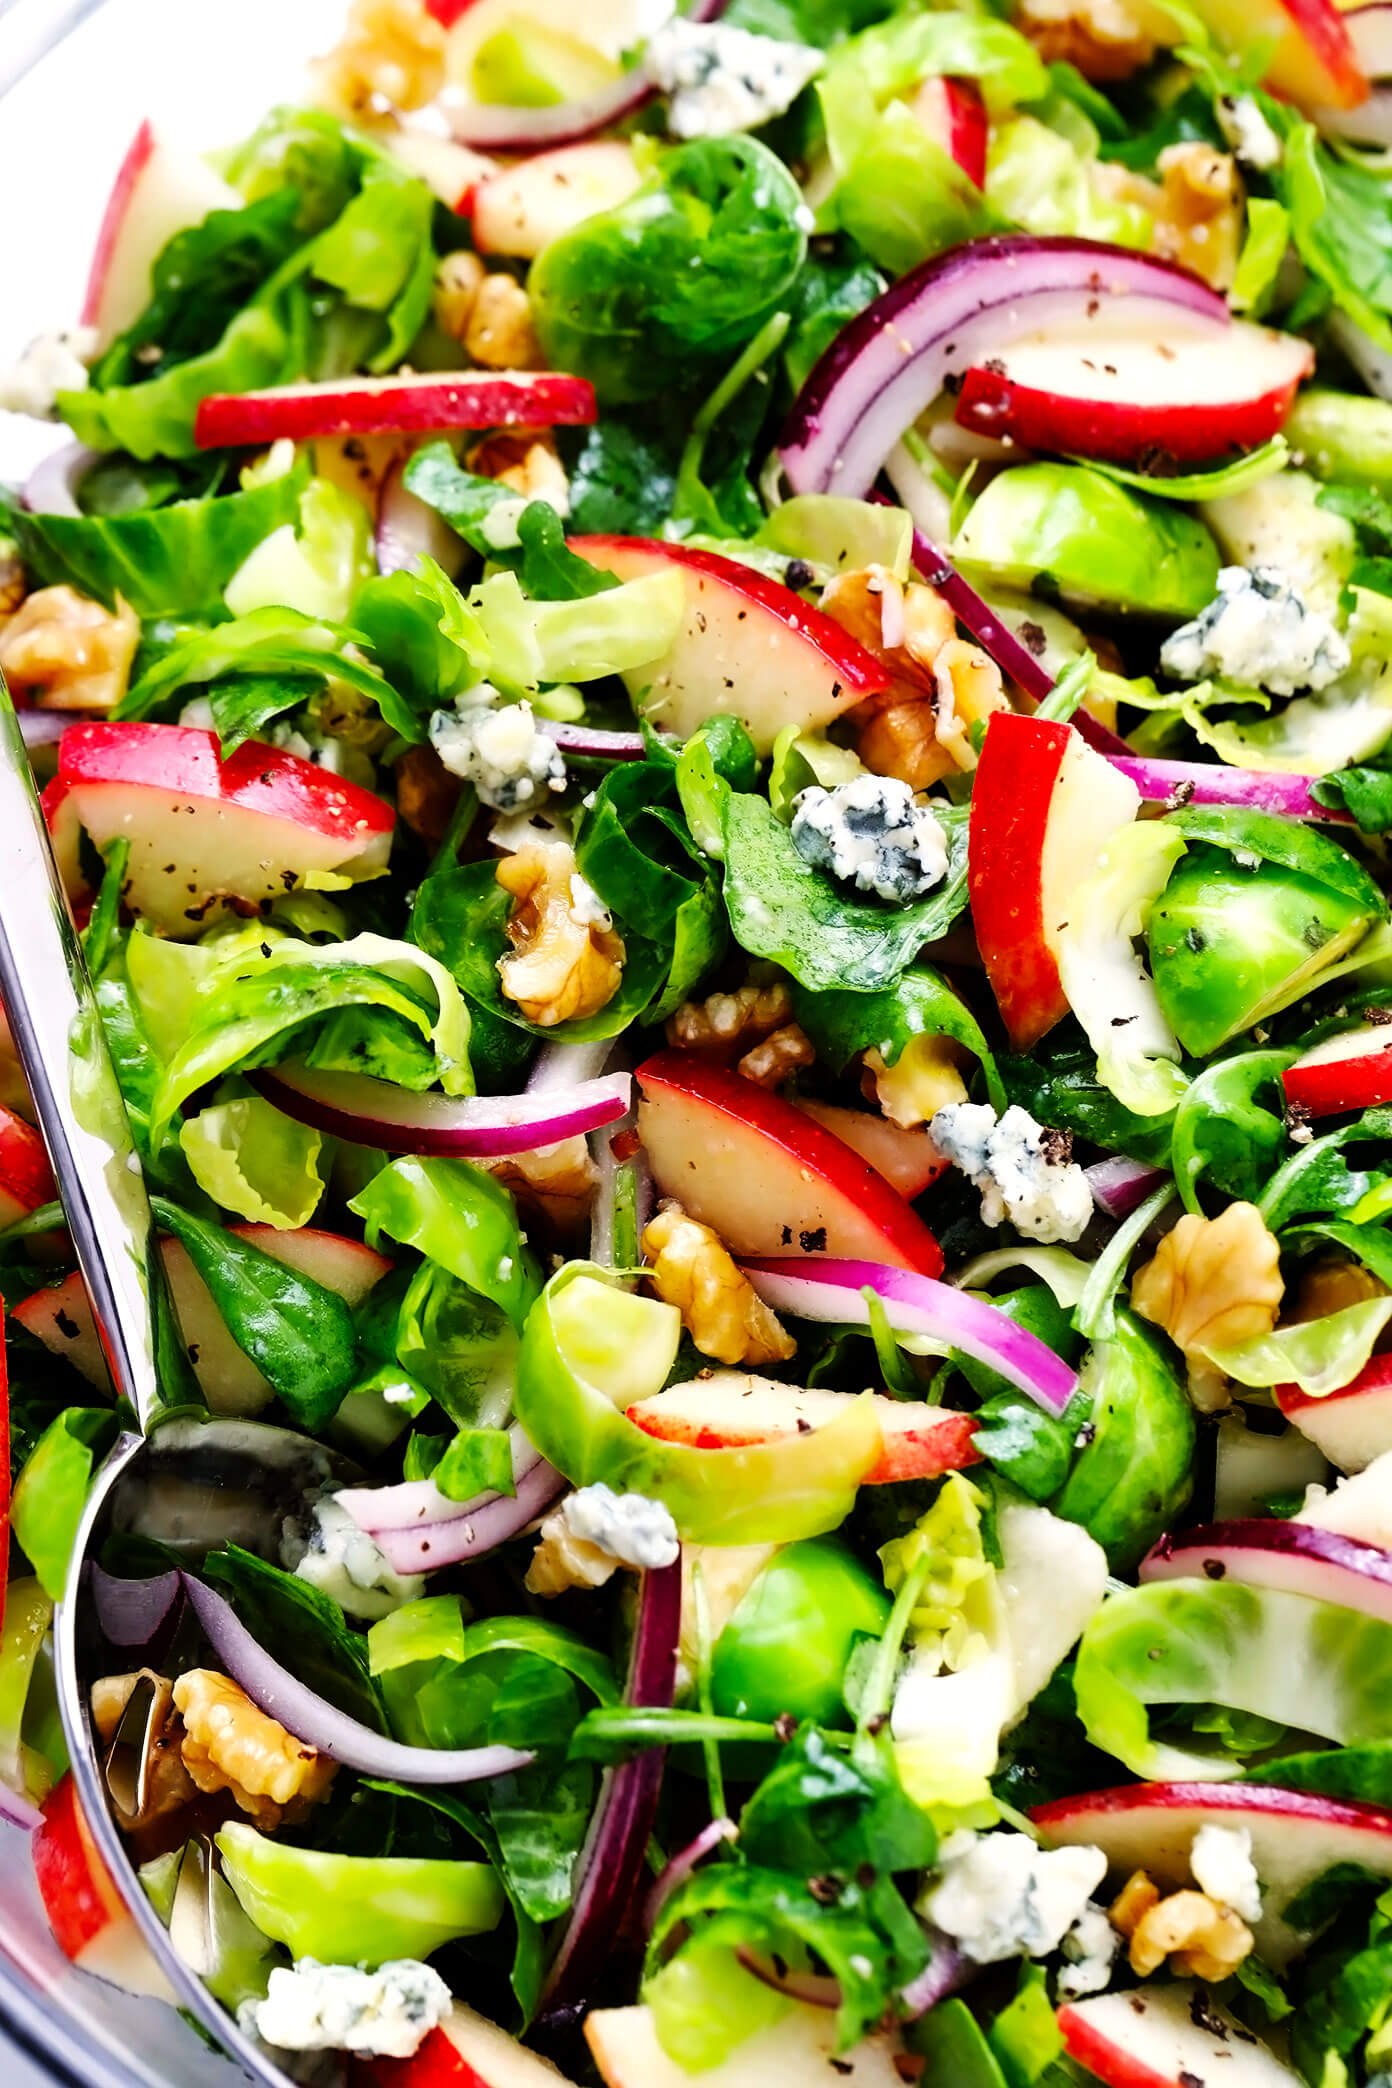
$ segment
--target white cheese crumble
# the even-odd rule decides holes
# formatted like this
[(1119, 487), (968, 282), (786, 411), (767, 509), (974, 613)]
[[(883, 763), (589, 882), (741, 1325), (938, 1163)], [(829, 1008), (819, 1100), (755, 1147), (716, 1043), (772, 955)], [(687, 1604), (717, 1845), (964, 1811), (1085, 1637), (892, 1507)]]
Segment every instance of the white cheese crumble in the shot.
[(520, 542), (519, 531), (520, 520), (529, 502), (524, 496), (497, 502), (484, 517), (480, 533), (491, 550), (504, 551), (517, 548)]
[(568, 910), (572, 920), (582, 926), (593, 926), (607, 930), (612, 928), (612, 915), (590, 883), (578, 871), (571, 874), (569, 882), (570, 905)]
[(1252, 1842), (1250, 1832), (1207, 1823), (1196, 1833), (1190, 1855), (1190, 1869), (1199, 1887), (1209, 1898), (1224, 1904), (1248, 1923), (1255, 1923), (1261, 1918), (1262, 1904), (1258, 1875), (1252, 1860)]
[(523, 701), (494, 710), (435, 711), (428, 727), (432, 744), (446, 770), (474, 786), (481, 801), (496, 810), (509, 813), (528, 806), (548, 792), (560, 792), (566, 785), (565, 759), (555, 741), (537, 727), (530, 703)]
[(921, 1898), (919, 1912), (958, 1943), (964, 1954), (978, 1964), (992, 1964), (1017, 1956), (1043, 1957), (1056, 1950), (1083, 1915), (1108, 1866), (1104, 1851), (1091, 1845), (1043, 1851), (1028, 1835), (1004, 1832), (979, 1835), (967, 1829), (950, 1836), (939, 1851), (939, 1880)]
[(1101, 1992), (1109, 1985), (1122, 1940), (1103, 1908), (1090, 1903), (1078, 1917), (1062, 1940), (1061, 1951), (1066, 1962), (1057, 1982), (1060, 1999), (1074, 1999)]
[(800, 855), (814, 867), (828, 871), (834, 878), (890, 902), (906, 903), (921, 896), (941, 881), (947, 870), (947, 848), (942, 828), (931, 809), (918, 801), (907, 783), (867, 772), (830, 790), (816, 784), (797, 794), (791, 833)]
[(616, 1493), (601, 1481), (578, 1490), (565, 1498), (559, 1511), (571, 1533), (623, 1564), (639, 1569), (657, 1569), (673, 1564), (681, 1552), (676, 1525), (666, 1505), (636, 1493)]
[(390, 1961), (373, 1970), (325, 1963), (306, 1957), (271, 1971), (266, 1999), (244, 2003), (238, 2014), (239, 2025), (273, 2048), (286, 2051), (338, 2050), (372, 2056), (410, 2058), (449, 2011), (453, 2002), (448, 1986), (430, 1966), (414, 1960)]
[(658, 33), (648, 45), (647, 61), (652, 80), (668, 97), (668, 130), (679, 139), (719, 137), (756, 129), (786, 110), (825, 65), (823, 54), (811, 48), (715, 23), (697, 23), (677, 17)]
[(327, 1495), (314, 1504), (307, 1521), (291, 1517), (282, 1525), (281, 1558), (284, 1567), (337, 1602), (347, 1615), (370, 1621), (379, 1619), (425, 1594), (424, 1576), (397, 1574), (371, 1535), (364, 1532), (334, 1496)]
[(1161, 667), (1172, 679), (1191, 683), (1215, 676), (1287, 697), (1303, 690), (1322, 690), (1338, 679), (1351, 666), (1350, 646), (1328, 616), (1310, 608), (1285, 574), (1273, 565), (1231, 566), (1219, 572), (1217, 598), (1194, 620), (1173, 633), (1161, 650)]
[(6, 370), (0, 370), (0, 408), (41, 420), (56, 419), (56, 399), (59, 392), (84, 390), (89, 384), (88, 360), (95, 352), (99, 340), (95, 328), (82, 327), (40, 336), (31, 342), (17, 362)]
[(1093, 1217), (1092, 1197), (1083, 1168), (1071, 1160), (1071, 1144), (1065, 1134), (1047, 1131), (1021, 1106), (1012, 1104), (998, 1120), (989, 1104), (952, 1103), (936, 1111), (929, 1123), (930, 1138), (942, 1157), (962, 1170), (982, 1194), (982, 1221), (995, 1228), (1007, 1220), (1023, 1235), (1043, 1243), (1077, 1241)]
[(1269, 171), (1280, 164), (1283, 156), (1283, 142), (1254, 99), (1250, 95), (1221, 97), (1216, 104), (1217, 121), (1230, 148), (1243, 165), (1257, 171)]

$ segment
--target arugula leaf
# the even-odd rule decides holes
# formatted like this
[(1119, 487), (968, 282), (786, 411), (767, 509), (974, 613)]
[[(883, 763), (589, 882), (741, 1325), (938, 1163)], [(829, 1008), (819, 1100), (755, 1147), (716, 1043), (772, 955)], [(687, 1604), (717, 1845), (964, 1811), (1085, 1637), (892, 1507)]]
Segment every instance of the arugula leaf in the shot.
[(775, 1765), (744, 1806), (740, 1820), (740, 1849), (751, 1863), (808, 1876), (830, 1872), (851, 1879), (867, 1864), (886, 1875), (925, 1868), (934, 1861), (938, 1841), (931, 1819), (903, 1790), (889, 1747), (871, 1742), (858, 1747), (852, 1756), (831, 1748), (815, 1726), (804, 1726), (780, 1752)]
[(1366, 1142), (1382, 1147), (1392, 1133), (1392, 1109), (1370, 1109), (1343, 1126), (1295, 1149), (1270, 1179), (1257, 1205), (1270, 1229), (1277, 1232), (1297, 1218), (1353, 1211), (1371, 1190), (1387, 1180), (1386, 1174), (1350, 1167), (1343, 1151), (1347, 1146)]
[(347, 1621), (337, 1602), (297, 1575), (285, 1572), (233, 1543), (209, 1554), (202, 1572), (226, 1595), (253, 1636), (267, 1648), (292, 1648), (296, 1676), (339, 1709), (382, 1735), (388, 1730), (380, 1695), (370, 1673), (366, 1638)]
[(524, 501), (509, 487), (461, 469), (448, 442), (442, 439), (424, 445), (409, 461), (404, 480), (407, 490), (430, 506), (481, 556), (516, 571), (528, 593), (537, 599), (580, 599), (612, 589), (618, 580), (567, 549), (562, 519), (546, 501)]
[(1099, 1082), (1095, 1055), (1080, 1037), (1071, 1019), (1039, 1044), (1029, 1056), (999, 1056), (997, 1064), (1009, 1101), (1022, 1104), (1040, 1122), (1069, 1130), (1106, 1150), (1158, 1165), (1168, 1165), (1173, 1117), (1142, 1117), (1127, 1109)]
[(1321, 884), (1365, 908), (1374, 919), (1386, 919), (1389, 906), (1379, 886), (1343, 847), (1312, 825), (1248, 807), (1191, 805), (1165, 815), (1165, 824), (1185, 835), (1186, 841), (1201, 841), (1237, 854), (1252, 855)]
[(110, 1447), (117, 1433), (117, 1417), (108, 1409), (67, 1408), (49, 1424), (28, 1457), (15, 1487), (10, 1518), (15, 1540), (30, 1561), (46, 1594), (55, 1602), (64, 1597), (70, 1559), (96, 1464)]
[(1263, 110), (1284, 135), (1283, 159), (1271, 178), (1289, 214), (1293, 240), (1307, 269), (1324, 284), (1339, 307), (1381, 346), (1392, 346), (1392, 203), (1392, 191), (1377, 164), (1324, 143), (1312, 123), (1296, 120), (1285, 107), (1262, 97)]
[(1363, 833), (1380, 835), (1392, 829), (1392, 754), (1384, 756), (1317, 779), (1311, 793), (1319, 803), (1332, 809), (1347, 811)]
[(569, 443), (570, 527), (575, 534), (657, 535), (670, 515), (683, 434), (674, 417), (658, 409), (611, 413)]
[(1207, 1175), (1227, 1195), (1246, 1200), (1254, 1200), (1271, 1166), (1286, 1146), (1287, 1132), (1283, 1115), (1256, 1100), (1261, 1091), (1271, 1088), (1280, 1103), (1280, 1075), (1297, 1054), (1293, 1049), (1246, 1052), (1217, 1062), (1198, 1074), (1179, 1102), (1174, 1117), (1170, 1162), (1186, 1211), (1203, 1215), (1197, 1187)]
[(181, 458), (195, 454), (193, 426), (198, 405), (208, 394), (254, 390), (289, 381), (302, 371), (290, 317), (266, 303), (251, 303), (234, 318), (218, 342), (206, 352), (174, 366), (152, 381), (100, 390), (93, 388), (59, 394), (56, 406), (80, 443), (99, 450), (124, 450), (141, 459), (164, 455)]
[(399, 1307), (387, 1352), (397, 1368), (387, 1376), (422, 1387), (460, 1429), (500, 1429), (510, 1417), (518, 1347), (517, 1333), (505, 1312), (448, 1271), (425, 1263), (413, 1275)]
[(794, 989), (795, 1015), (819, 1053), (839, 1074), (867, 1048), (877, 1048), (888, 1067), (896, 1064), (906, 1045), (916, 1036), (948, 1036), (963, 1044), (980, 1062), (989, 1100), (999, 1112), (1006, 1108), (1005, 1090), (983, 1033), (970, 1011), (937, 971), (923, 964), (908, 968), (893, 986), (878, 992), (854, 992), (832, 988), (812, 993), (799, 984)]
[(151, 1199), (158, 1220), (183, 1246), (234, 1340), (265, 1377), (297, 1422), (312, 1431), (332, 1417), (352, 1381), (357, 1353), (351, 1312), (342, 1297), (271, 1256), (236, 1234), (192, 1216), (162, 1197)]

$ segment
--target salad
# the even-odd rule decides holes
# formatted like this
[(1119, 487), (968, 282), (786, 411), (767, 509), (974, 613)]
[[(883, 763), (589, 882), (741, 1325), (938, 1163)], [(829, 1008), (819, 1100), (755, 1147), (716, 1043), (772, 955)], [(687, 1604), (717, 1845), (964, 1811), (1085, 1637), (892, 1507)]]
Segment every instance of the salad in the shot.
[[(1392, 2062), (1392, 9), (1315, 0), (711, 1), (677, 14), (623, 0), (354, 0), (339, 44), (249, 138), (199, 159), (142, 124), (110, 194), (81, 314), (0, 378), (0, 405), (66, 424), (60, 447), (0, 501), (0, 644), (151, 1194), (177, 1319), (155, 1444), (233, 1443), (241, 1490), (157, 1473), (72, 1596), (100, 1656), (90, 1714), (127, 1860), (182, 1959), (283, 2076), (372, 2088), (1068, 2088), (1389, 2088)], [(86, 1972), (170, 1996), (78, 1804), (55, 1706), (50, 1630), (93, 1479), (122, 1424), (9, 1039), (0, 1078), (9, 1570), (0, 1643), (0, 1813), (26, 1831), (54, 1937)]]

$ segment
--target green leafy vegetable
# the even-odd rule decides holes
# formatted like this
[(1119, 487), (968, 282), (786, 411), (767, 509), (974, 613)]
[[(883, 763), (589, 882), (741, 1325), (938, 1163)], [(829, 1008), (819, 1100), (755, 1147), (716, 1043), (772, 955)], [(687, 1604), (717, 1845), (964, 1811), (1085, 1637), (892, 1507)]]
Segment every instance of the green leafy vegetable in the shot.
[(998, 1111), (1006, 1107), (1006, 1097), (992, 1054), (973, 1015), (940, 975), (928, 966), (917, 965), (905, 970), (893, 986), (874, 993), (828, 988), (814, 992), (799, 984), (793, 993), (797, 1020), (815, 1044), (819, 1056), (841, 1073), (866, 1049), (877, 1049), (887, 1066), (895, 1066), (907, 1044), (915, 1037), (947, 1036), (964, 1045), (979, 1061), (989, 1099)]
[(1082, 1525), (1103, 1546), (1115, 1570), (1131, 1568), (1180, 1512), (1190, 1495), (1196, 1431), (1191, 1404), (1159, 1341), (1128, 1312), (1117, 1312), (1115, 1334), (1095, 1345), (1080, 1375), (1080, 1394), (1091, 1403), (1081, 1429), (1086, 1442), (1062, 1491), (1051, 1504), (1055, 1513)]
[(95, 1466), (115, 1438), (118, 1423), (110, 1410), (68, 1408), (54, 1419), (29, 1455), (14, 1490), (11, 1519), (15, 1539), (31, 1563), (45, 1593), (54, 1603), (63, 1599), (71, 1555)]

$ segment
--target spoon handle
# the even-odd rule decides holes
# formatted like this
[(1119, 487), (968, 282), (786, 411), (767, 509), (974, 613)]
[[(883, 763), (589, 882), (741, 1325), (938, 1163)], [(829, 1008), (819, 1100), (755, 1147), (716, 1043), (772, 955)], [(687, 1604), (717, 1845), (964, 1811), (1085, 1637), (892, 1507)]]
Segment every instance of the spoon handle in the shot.
[(164, 1407), (198, 1400), (181, 1342), (156, 1336), (177, 1333), (163, 1278), (150, 1205), (88, 967), (63, 891), (15, 710), (0, 677), (0, 989), (19, 1060), (27, 1079), (115, 1391), (133, 1408), (143, 1434)]

